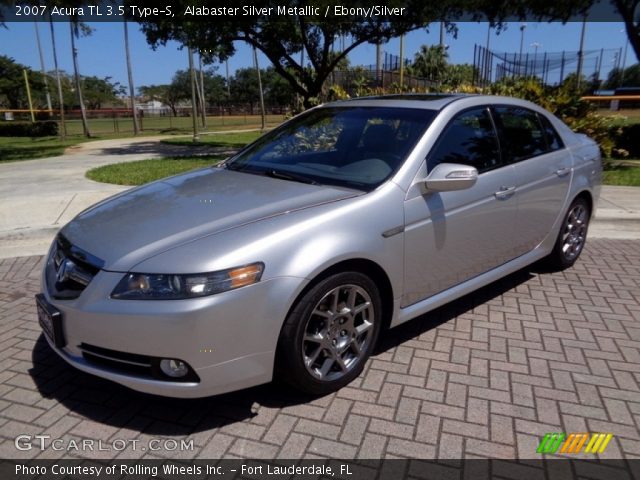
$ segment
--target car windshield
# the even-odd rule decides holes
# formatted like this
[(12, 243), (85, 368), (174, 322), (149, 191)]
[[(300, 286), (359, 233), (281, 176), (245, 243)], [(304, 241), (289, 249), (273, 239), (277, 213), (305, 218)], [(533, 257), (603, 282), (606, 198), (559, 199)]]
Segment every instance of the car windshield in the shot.
[(286, 180), (317, 184), (327, 184), (369, 191), (380, 185), (397, 170), (425, 131), (435, 115), (434, 111), (423, 109), (368, 107), (329, 107), (310, 110), (265, 135), (249, 146), (226, 164), (227, 169), (269, 176)]

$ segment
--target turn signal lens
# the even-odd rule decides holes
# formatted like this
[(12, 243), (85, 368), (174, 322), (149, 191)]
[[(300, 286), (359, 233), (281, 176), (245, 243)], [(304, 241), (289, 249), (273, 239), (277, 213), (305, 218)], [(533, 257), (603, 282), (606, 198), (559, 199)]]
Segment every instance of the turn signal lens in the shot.
[(263, 268), (263, 264), (254, 264), (230, 270), (229, 275), (232, 288), (237, 288), (249, 285), (257, 282), (260, 278)]

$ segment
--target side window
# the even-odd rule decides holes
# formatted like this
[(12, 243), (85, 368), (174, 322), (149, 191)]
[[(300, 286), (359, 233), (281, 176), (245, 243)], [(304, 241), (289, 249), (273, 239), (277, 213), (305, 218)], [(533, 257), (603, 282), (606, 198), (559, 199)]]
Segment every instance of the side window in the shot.
[(519, 107), (496, 107), (495, 110), (502, 127), (504, 142), (504, 152), (509, 162), (517, 162), (546, 152), (547, 148), (545, 136), (536, 113), (530, 110)]
[(541, 123), (544, 130), (545, 135), (547, 142), (548, 150), (553, 151), (558, 150), (564, 147), (563, 143), (559, 135), (549, 120), (545, 115), (538, 114), (538, 117)]
[(501, 166), (497, 137), (489, 112), (485, 107), (461, 112), (445, 129), (428, 158), (428, 170), (430, 171), (437, 165), (441, 163), (456, 163), (468, 165), (475, 167), (479, 173)]

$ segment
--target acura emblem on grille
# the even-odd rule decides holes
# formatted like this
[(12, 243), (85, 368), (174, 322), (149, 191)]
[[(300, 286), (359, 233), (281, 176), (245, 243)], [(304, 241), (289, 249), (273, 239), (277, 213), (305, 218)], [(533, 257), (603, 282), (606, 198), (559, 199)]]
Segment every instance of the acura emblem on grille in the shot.
[(57, 282), (62, 283), (66, 281), (70, 278), (74, 271), (76, 266), (70, 259), (64, 259), (60, 264), (57, 270), (56, 275)]

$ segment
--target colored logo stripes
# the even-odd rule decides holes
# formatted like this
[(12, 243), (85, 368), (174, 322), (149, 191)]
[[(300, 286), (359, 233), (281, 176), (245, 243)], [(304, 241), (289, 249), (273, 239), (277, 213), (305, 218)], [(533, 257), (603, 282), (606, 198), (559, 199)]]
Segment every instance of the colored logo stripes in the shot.
[(561, 433), (549, 433), (544, 436), (535, 452), (543, 454), (550, 453), (577, 454), (581, 452), (595, 454), (600, 454), (604, 452), (610, 441), (614, 435), (610, 433), (573, 433), (569, 434)]

